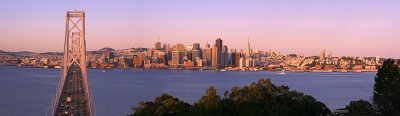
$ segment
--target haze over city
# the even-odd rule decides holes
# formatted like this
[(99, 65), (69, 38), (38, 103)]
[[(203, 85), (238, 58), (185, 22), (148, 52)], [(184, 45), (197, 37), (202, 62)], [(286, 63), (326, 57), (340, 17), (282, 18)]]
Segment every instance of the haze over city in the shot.
[(86, 37), (88, 50), (95, 50), (105, 47), (120, 49), (135, 47), (153, 47), (158, 37), (162, 43), (174, 44), (179, 43), (189, 44), (198, 43), (202, 45), (208, 41), (211, 45), (216, 38), (222, 38), (229, 49), (245, 49), (248, 37), (253, 49), (276, 50), (285, 54), (292, 53), (308, 55), (318, 55), (322, 49), (332, 50), (335, 56), (375, 56), (399, 58), (400, 26), (399, 1), (392, 0), (384, 1), (363, 0), (345, 1), (320, 1), (314, 0), (294, 1), (233, 1), (229, 0), (213, 1), (183, 1), (178, 0), (166, 1), (159, 0), (155, 1), (57, 1), (46, 0), (39, 2), (26, 0), (0, 1), (0, 15), (4, 16), (0, 20), (0, 50), (11, 51), (62, 52), (63, 48), (65, 24), (65, 13), (66, 9), (86, 10)]

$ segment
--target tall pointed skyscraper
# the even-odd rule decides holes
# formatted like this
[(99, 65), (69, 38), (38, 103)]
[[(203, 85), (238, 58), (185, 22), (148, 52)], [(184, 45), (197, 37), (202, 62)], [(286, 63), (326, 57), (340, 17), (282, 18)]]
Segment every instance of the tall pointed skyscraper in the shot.
[(246, 54), (245, 52), (246, 57), (245, 55), (246, 59), (247, 59), (251, 57), (251, 51), (249, 39), (248, 37), (248, 44), (246, 50)]

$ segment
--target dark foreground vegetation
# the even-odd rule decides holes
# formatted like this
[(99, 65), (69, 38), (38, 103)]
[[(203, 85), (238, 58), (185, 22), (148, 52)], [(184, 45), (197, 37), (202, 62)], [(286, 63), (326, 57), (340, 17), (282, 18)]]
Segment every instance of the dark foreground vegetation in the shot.
[(260, 80), (242, 88), (234, 87), (230, 91), (226, 91), (222, 97), (218, 95), (214, 87), (207, 88), (205, 95), (201, 97), (198, 101), (193, 104), (187, 103), (167, 94), (164, 94), (156, 98), (154, 102), (140, 102), (138, 107), (133, 108), (134, 112), (131, 116), (153, 116), (157, 115), (168, 116), (247, 116), (324, 116), (328, 115), (351, 116), (400, 116), (400, 69), (398, 65), (400, 61), (396, 62), (390, 59), (385, 61), (375, 77), (374, 94), (372, 99), (373, 103), (363, 100), (352, 101), (343, 109), (348, 112), (333, 113), (322, 103), (311, 96), (295, 91), (290, 91), (287, 86), (276, 86), (271, 83), (269, 79), (260, 79)]
[(326, 115), (330, 114), (330, 110), (323, 103), (308, 95), (304, 95), (303, 93), (289, 90), (288, 86), (276, 86), (271, 83), (269, 79), (260, 79), (260, 80), (242, 88), (234, 87), (230, 91), (226, 91), (223, 97), (219, 96), (213, 86), (207, 89), (205, 95), (200, 98), (196, 103), (192, 104), (187, 103), (167, 94), (164, 94), (156, 98), (154, 102), (140, 102), (138, 107), (133, 108), (134, 112), (133, 116), (152, 116), (156, 115), (171, 116), (181, 115), (188, 116), (265, 116), (271, 115), (276, 116), (283, 116), (287, 115), (296, 116), (303, 116)]
[(375, 78), (374, 90), (373, 94), (372, 103), (363, 100), (353, 101), (348, 104), (345, 109), (350, 111), (344, 115), (349, 116), (372, 116), (376, 115), (387, 116), (400, 116), (400, 69), (398, 65), (400, 62), (400, 60), (396, 63), (393, 59), (389, 59), (384, 62), (382, 66), (378, 71)]

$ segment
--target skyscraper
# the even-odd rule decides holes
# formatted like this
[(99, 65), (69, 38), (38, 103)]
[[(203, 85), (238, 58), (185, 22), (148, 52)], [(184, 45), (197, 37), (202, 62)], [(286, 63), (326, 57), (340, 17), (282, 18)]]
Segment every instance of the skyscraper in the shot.
[(210, 44), (208, 42), (203, 46), (206, 48), (211, 48)]
[(158, 40), (155, 44), (155, 49), (157, 50), (161, 50), (162, 48), (160, 40), (159, 42), (159, 37)]
[(236, 67), (237, 66), (236, 61), (236, 49), (231, 49), (231, 59), (230, 64), (232, 67)]
[(170, 64), (174, 65), (178, 65), (183, 63), (182, 56), (181, 52), (177, 51), (173, 51), (172, 54), (172, 63)]
[(221, 56), (221, 61), (222, 65), (221, 65), (223, 68), (228, 66), (229, 65), (228, 56), (228, 48), (225, 44), (222, 49)]
[(212, 59), (211, 64), (212, 62), (212, 67), (219, 68), (220, 61), (219, 60), (219, 55), (218, 48), (215, 44), (212, 49)]
[(184, 44), (176, 44), (175, 48), (176, 46), (176, 48), (173, 49), (180, 52), (181, 52), (182, 55), (185, 55), (186, 53), (186, 48)]
[(192, 54), (191, 58), (193, 58), (190, 60), (195, 61), (196, 57), (202, 58), (200, 57), (202, 57), (201, 54), (200, 50), (192, 50), (191, 56)]
[(168, 53), (169, 49), (169, 44), (164, 43), (163, 46), (162, 50), (167, 53)]
[(212, 49), (211, 49), (209, 44), (207, 44), (209, 43), (205, 44), (205, 48), (203, 50), (203, 54), (202, 55), (203, 59), (207, 60), (206, 61), (205, 64), (202, 65), (206, 66), (210, 66), (212, 61)]
[(185, 55), (187, 59), (193, 61), (192, 59), (192, 55), (193, 45), (187, 45), (186, 48), (186, 55)]
[(223, 46), (223, 42), (221, 38), (217, 38), (215, 45), (216, 45), (219, 51), (221, 51)]
[(248, 40), (248, 44), (247, 42), (248, 45), (247, 46), (245, 55), (246, 59), (250, 59), (251, 55), (251, 51), (249, 39)]
[(223, 42), (221, 38), (217, 38), (215, 45), (216, 46), (216, 50), (212, 50), (214, 51), (213, 52), (215, 51), (215, 53), (212, 54), (214, 54), (218, 57), (216, 57), (217, 59), (217, 68), (222, 68), (220, 67), (224, 65), (223, 61), (222, 52)]
[(201, 50), (200, 45), (199, 43), (194, 43), (193, 46), (192, 50)]
[(326, 58), (327, 53), (326, 50), (322, 50), (320, 54), (320, 59), (321, 61)]

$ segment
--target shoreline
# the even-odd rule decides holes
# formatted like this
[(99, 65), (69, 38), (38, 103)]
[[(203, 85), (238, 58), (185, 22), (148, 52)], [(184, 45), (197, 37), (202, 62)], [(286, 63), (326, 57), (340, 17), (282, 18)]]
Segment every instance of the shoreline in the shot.
[[(226, 72), (257, 72), (264, 71), (277, 72), (281, 72), (283, 71), (273, 70), (259, 70), (259, 68), (250, 68), (245, 70), (239, 69), (233, 68), (235, 69), (230, 68), (217, 70), (218, 69), (210, 68), (211, 67), (205, 68), (195, 68), (197, 69), (191, 68), (187, 69), (183, 68), (94, 68), (88, 67), (88, 69), (103, 70), (111, 70), (115, 69), (122, 70), (162, 70), (181, 71), (207, 71)], [(374, 72), (378, 72), (378, 70), (364, 70), (366, 69), (358, 70), (348, 70), (339, 69), (335, 70), (288, 70), (283, 72), (296, 73), (357, 73)], [(52, 67), (38, 66), (21, 66), (13, 64), (0, 64), (0, 66), (7, 66), (19, 68), (34, 68), (53, 69), (61, 69), (59, 68)]]

